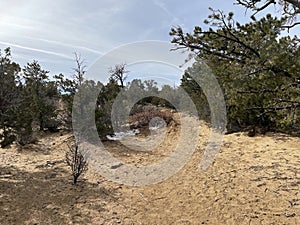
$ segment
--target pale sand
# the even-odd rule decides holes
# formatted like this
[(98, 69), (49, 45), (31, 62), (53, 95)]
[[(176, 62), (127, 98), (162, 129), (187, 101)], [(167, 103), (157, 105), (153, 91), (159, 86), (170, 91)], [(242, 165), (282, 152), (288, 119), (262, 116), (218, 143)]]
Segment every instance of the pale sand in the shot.
[[(61, 135), (57, 134), (46, 135), (37, 145), (30, 145), (20, 151), (14, 146), (7, 149), (0, 149), (0, 224), (155, 224), (243, 224), (247, 225), (262, 224), (300, 224), (300, 138), (290, 137), (286, 135), (269, 133), (265, 136), (249, 137), (242, 133), (226, 135), (222, 147), (213, 164), (204, 172), (197, 169), (207, 142), (209, 130), (204, 124), (200, 123), (201, 138), (197, 149), (189, 163), (173, 177), (158, 184), (140, 187), (134, 187), (117, 184), (109, 181), (94, 172), (93, 168), (89, 168), (88, 172), (80, 177), (78, 186), (73, 186), (69, 170), (64, 161), (67, 148), (66, 143), (72, 139), (72, 134)], [(147, 165), (160, 160), (170, 154), (178, 139), (178, 127), (173, 126), (169, 130), (167, 138), (154, 152), (136, 152), (128, 149), (115, 142), (107, 142), (106, 146), (114, 156), (127, 163)]]

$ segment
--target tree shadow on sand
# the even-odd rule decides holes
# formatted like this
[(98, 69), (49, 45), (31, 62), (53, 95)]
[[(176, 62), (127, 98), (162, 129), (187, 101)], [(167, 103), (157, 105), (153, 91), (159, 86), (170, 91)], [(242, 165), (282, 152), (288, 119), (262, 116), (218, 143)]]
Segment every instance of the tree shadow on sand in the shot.
[(92, 219), (91, 211), (100, 214), (106, 209), (103, 208), (108, 202), (117, 201), (117, 192), (112, 189), (105, 189), (97, 184), (93, 184), (86, 181), (79, 181), (77, 186), (73, 186), (68, 172), (61, 168), (55, 166), (42, 168), (37, 172), (29, 172), (20, 170), (13, 166), (0, 166), (0, 224), (90, 224)]

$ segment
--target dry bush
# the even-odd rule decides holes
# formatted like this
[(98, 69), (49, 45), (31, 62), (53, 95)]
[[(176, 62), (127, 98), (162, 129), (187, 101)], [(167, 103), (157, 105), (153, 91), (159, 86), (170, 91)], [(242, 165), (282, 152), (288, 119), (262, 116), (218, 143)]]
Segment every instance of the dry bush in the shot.
[(78, 143), (77, 143), (73, 146), (68, 145), (69, 149), (67, 153), (66, 154), (66, 162), (67, 164), (71, 169), (72, 174), (73, 178), (73, 184), (75, 185), (80, 175), (85, 172), (88, 168), (88, 164), (83, 154), (79, 149)]
[(148, 108), (144, 111), (140, 112), (130, 116), (129, 119), (129, 123), (136, 127), (140, 127), (148, 125), (152, 118), (158, 117), (164, 120), (168, 126), (170, 122), (173, 121), (173, 115), (171, 111), (167, 110), (163, 110), (152, 107), (153, 108)]

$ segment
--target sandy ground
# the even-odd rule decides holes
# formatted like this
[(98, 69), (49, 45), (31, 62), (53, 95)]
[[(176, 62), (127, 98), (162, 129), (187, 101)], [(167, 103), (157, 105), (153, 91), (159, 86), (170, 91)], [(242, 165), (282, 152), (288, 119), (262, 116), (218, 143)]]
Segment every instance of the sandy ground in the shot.
[[(21, 148), (14, 146), (4, 149), (0, 149), (0, 224), (135, 224), (243, 224), (247, 225), (262, 224), (300, 224), (300, 138), (285, 136), (287, 135), (269, 133), (263, 136), (249, 137), (243, 133), (226, 135), (220, 152), (215, 159), (214, 164), (205, 171), (199, 171), (198, 166), (208, 140), (209, 128), (200, 122), (201, 137), (197, 149), (192, 158), (185, 167), (172, 177), (160, 183), (139, 187), (128, 186), (108, 181), (97, 173), (91, 168), (80, 178), (77, 186), (72, 185), (72, 178), (64, 160), (68, 142), (72, 140), (72, 133), (46, 135), (36, 144)], [(165, 140), (154, 152), (135, 152), (114, 141), (106, 142), (105, 145), (114, 156), (128, 163), (137, 164), (148, 164), (160, 160), (171, 152), (178, 137), (178, 127), (172, 126), (168, 132)]]

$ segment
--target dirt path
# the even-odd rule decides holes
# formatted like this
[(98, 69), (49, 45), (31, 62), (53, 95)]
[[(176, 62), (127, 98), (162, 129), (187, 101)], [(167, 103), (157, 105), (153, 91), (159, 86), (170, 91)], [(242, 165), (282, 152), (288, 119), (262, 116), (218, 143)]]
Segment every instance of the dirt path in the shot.
[[(140, 187), (134, 187), (122, 185), (107, 181), (91, 169), (80, 179), (78, 186), (73, 186), (69, 171), (64, 161), (65, 152), (67, 148), (66, 142), (72, 138), (70, 134), (54, 134), (43, 137), (38, 144), (29, 146), (20, 151), (14, 146), (7, 149), (0, 149), (0, 224), (231, 224), (243, 224), (247, 225), (262, 224), (300, 224), (300, 139), (279, 134), (270, 134), (251, 138), (241, 133), (226, 135), (221, 150), (214, 163), (208, 170), (200, 172), (198, 166), (206, 144), (209, 129), (201, 123), (201, 137), (197, 150), (187, 165), (175, 175), (169, 179), (158, 184)], [(162, 145), (154, 152), (137, 153), (125, 148), (116, 142), (107, 142), (106, 145), (115, 156), (127, 162), (146, 164), (163, 158), (170, 151), (179, 133), (174, 129), (168, 132), (168, 137)]]

